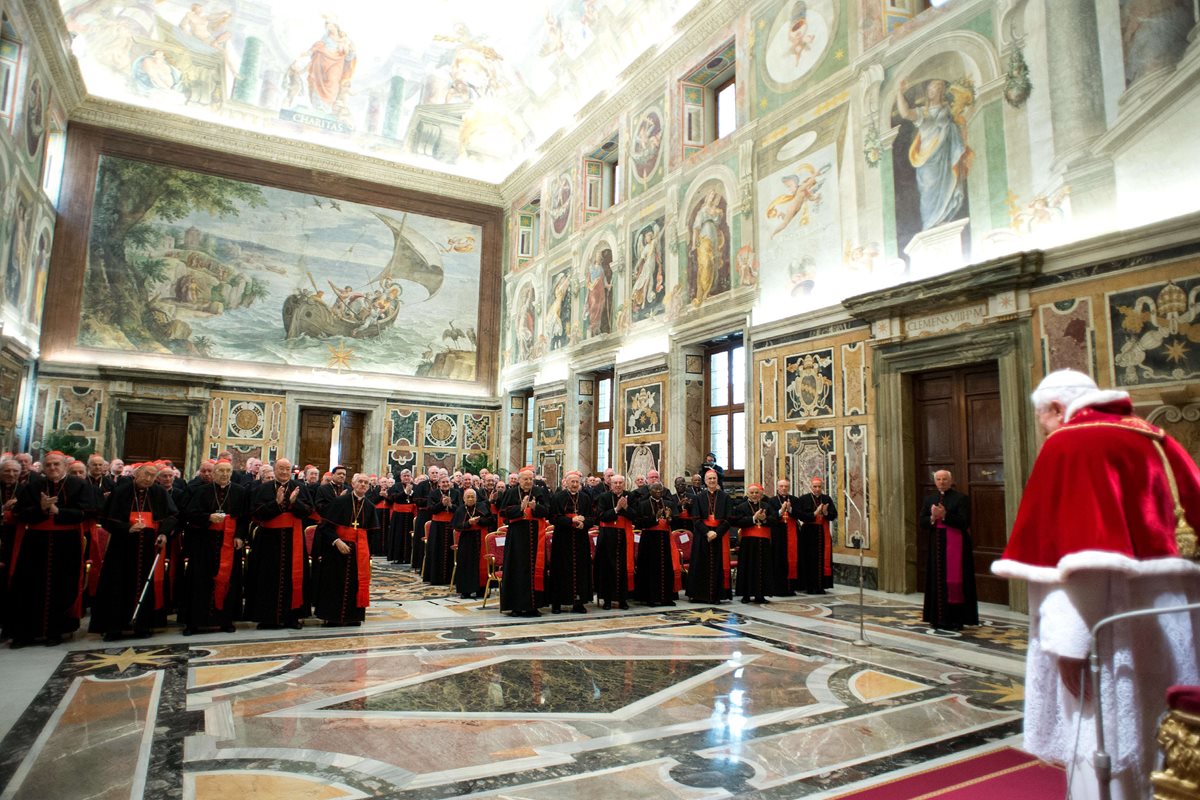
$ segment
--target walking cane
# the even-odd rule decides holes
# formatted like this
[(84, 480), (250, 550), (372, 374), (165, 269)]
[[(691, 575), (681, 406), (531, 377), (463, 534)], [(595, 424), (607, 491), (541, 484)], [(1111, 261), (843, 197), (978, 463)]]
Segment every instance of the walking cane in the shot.
[(136, 627), (136, 621), (138, 617), (147, 592), (153, 579), (156, 568), (159, 561), (162, 557), (162, 552), (160, 549), (156, 554), (154, 561), (153, 561), (146, 581), (141, 592), (132, 617), (131, 623)]

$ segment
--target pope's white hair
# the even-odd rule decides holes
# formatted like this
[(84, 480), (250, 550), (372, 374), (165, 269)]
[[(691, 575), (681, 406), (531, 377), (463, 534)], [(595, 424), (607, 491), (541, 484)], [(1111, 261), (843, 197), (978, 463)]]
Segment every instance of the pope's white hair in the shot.
[(1041, 381), (1031, 396), (1035, 409), (1043, 409), (1054, 403), (1060, 404), (1064, 409), (1070, 406), (1072, 402), (1083, 395), (1097, 391), (1098, 386), (1090, 376), (1076, 370), (1062, 369), (1050, 373)]

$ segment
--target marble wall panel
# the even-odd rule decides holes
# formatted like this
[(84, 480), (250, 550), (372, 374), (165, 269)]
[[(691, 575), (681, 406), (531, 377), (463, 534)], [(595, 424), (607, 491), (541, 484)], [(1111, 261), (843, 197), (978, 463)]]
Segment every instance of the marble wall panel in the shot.
[(1090, 298), (1084, 297), (1065, 300), (1040, 306), (1039, 312), (1042, 358), (1045, 373), (1066, 368), (1074, 369), (1095, 377), (1095, 336), (1092, 317), (1092, 306)]
[(808, 485), (811, 478), (815, 476), (821, 477), (827, 487), (836, 485), (833, 479), (836, 470), (835, 429), (831, 427), (786, 432), (785, 472), (792, 485), (794, 492)]
[(774, 423), (778, 421), (778, 358), (769, 358), (758, 361), (758, 376), (757, 380), (759, 407), (759, 422), (763, 424)]
[(868, 441), (866, 425), (851, 425), (843, 429), (844, 438), (843, 447), (844, 479), (841, 498), (835, 498), (841, 507), (841, 515), (842, 546), (852, 547), (854, 536), (861, 536), (863, 548), (871, 548), (868, 473)]
[(488, 414), (465, 413), (463, 417), (463, 446), (465, 450), (476, 451), (486, 451), (490, 450), (492, 427), (492, 416)]
[(565, 401), (558, 399), (550, 401), (544, 401), (539, 399), (536, 404), (535, 445), (538, 450), (562, 445), (564, 441), (565, 407)]
[(778, 474), (779, 439), (781, 434), (776, 431), (764, 431), (759, 433), (759, 455), (760, 463), (759, 474), (764, 490), (767, 494), (773, 493)]
[(842, 413), (847, 416), (867, 413), (866, 382), (866, 345), (861, 341), (841, 345), (842, 403)]
[(423, 428), (424, 446), (435, 448), (439, 450), (456, 449), (459, 442), (459, 416), (455, 414), (426, 412)]

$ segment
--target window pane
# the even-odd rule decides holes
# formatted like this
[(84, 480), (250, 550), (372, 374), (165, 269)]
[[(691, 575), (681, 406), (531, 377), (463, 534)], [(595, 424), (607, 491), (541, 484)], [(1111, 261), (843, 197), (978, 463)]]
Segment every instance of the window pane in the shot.
[(738, 346), (732, 352), (732, 376), (733, 404), (741, 404), (745, 402), (746, 365), (745, 360), (745, 346)]
[(612, 205), (618, 204), (621, 200), (622, 172), (620, 163), (618, 162), (613, 164), (612, 175)]
[(606, 378), (599, 381), (598, 387), (597, 410), (597, 421), (601, 423), (607, 423), (611, 422), (611, 415), (612, 411), (611, 406), (612, 384), (613, 382), (611, 378)]
[(596, 471), (602, 472), (610, 466), (610, 439), (611, 431), (607, 429), (597, 430)]
[(533, 439), (528, 437), (525, 441), (525, 452), (524, 463), (520, 466), (522, 467), (533, 464)]
[(526, 403), (526, 408), (525, 429), (526, 433), (532, 433), (534, 429), (534, 406), (531, 398), (527, 398)]
[(709, 428), (710, 432), (709, 443), (709, 450), (715, 453), (717, 457), (717, 463), (728, 468), (728, 415), (722, 414), (709, 416)]
[(737, 470), (745, 470), (745, 416), (744, 412), (736, 412), (733, 417), (732, 458), (732, 469)]
[(736, 82), (732, 81), (717, 94), (717, 138), (723, 138), (736, 129)]
[(724, 351), (710, 354), (710, 406), (724, 406), (728, 404), (728, 385), (729, 381), (728, 368), (728, 353)]

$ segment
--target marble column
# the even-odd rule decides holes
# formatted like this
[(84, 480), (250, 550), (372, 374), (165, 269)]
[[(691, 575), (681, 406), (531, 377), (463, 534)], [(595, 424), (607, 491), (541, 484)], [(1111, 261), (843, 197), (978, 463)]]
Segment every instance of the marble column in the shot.
[(703, 438), (703, 420), (705, 403), (704, 386), (704, 349), (700, 346), (673, 346), (668, 357), (669, 395), (672, 399), (669, 415), (668, 450), (670, 457), (666, 459), (671, 471), (670, 482), (677, 476), (691, 473), (701, 462), (708, 443)]
[(1050, 83), (1053, 138), (1057, 160), (1066, 160), (1105, 131), (1106, 125), (1102, 80), (1102, 72), (1095, 0), (1056, 0), (1045, 3), (1046, 24), (1049, 51), (1052, 55), (1054, 79)]
[(1080, 232), (1104, 229), (1109, 224), (1116, 194), (1115, 173), (1111, 158), (1091, 154), (1090, 146), (1107, 128), (1104, 98), (1104, 89), (1095, 0), (1056, 0), (1045, 3), (1047, 42), (1052, 57), (1053, 79), (1049, 85), (1052, 126), (1056, 171), (1061, 173), (1063, 182), (1071, 186), (1070, 202), (1074, 221)]
[(568, 448), (568, 453), (575, 452), (574, 468), (579, 469), (585, 476), (596, 470), (596, 446), (594, 422), (596, 394), (596, 381), (593, 373), (576, 373), (574, 377), (574, 388), (576, 393), (575, 448)]

